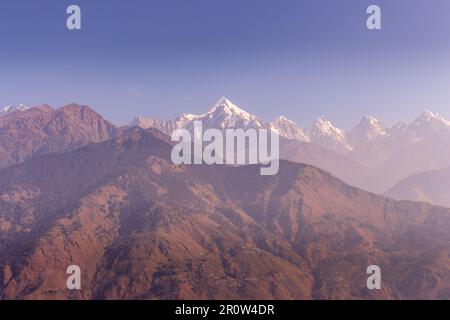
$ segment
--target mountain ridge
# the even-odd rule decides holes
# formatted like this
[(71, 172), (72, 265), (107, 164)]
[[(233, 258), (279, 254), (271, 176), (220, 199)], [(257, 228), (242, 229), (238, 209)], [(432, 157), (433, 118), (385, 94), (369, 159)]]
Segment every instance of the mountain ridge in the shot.
[[(160, 129), (169, 136), (174, 129), (190, 127), (190, 122), (195, 120), (199, 121), (210, 120), (216, 117), (215, 112), (219, 109), (228, 111), (228, 116), (240, 116), (245, 119), (255, 120), (256, 121), (240, 127), (244, 129), (252, 127), (257, 128), (272, 128), (277, 131), (280, 131), (280, 136), (289, 139), (305, 142), (313, 142), (334, 151), (342, 153), (348, 153), (358, 146), (379, 138), (385, 137), (397, 132), (403, 131), (407, 125), (410, 129), (415, 126), (421, 126), (429, 124), (437, 126), (442, 125), (446, 128), (450, 128), (450, 121), (445, 119), (441, 116), (428, 110), (424, 110), (413, 122), (408, 125), (398, 123), (390, 128), (386, 126), (379, 120), (376, 117), (367, 115), (362, 117), (357, 125), (348, 131), (339, 128), (324, 116), (318, 116), (310, 129), (303, 129), (295, 122), (281, 115), (271, 122), (267, 122), (237, 106), (225, 97), (222, 98), (212, 106), (208, 112), (199, 115), (189, 114), (183, 114), (179, 117), (173, 120), (161, 120), (154, 118), (137, 117), (132, 121), (131, 125), (136, 125), (144, 128), (153, 127)], [(229, 128), (234, 128), (238, 125), (216, 121), (215, 126), (207, 123), (206, 127), (213, 127), (218, 129)], [(279, 129), (280, 125), (287, 128), (286, 133)], [(321, 142), (321, 138), (329, 139), (329, 141)]]
[(76, 148), (92, 142), (100, 142), (111, 138), (118, 132), (118, 128), (101, 116), (89, 107), (75, 104), (71, 104), (54, 110), (49, 106), (45, 105), (28, 108), (19, 112), (12, 112), (0, 118), (0, 168), (19, 163), (33, 156), (45, 153), (63, 151)]
[(449, 196), (450, 192), (450, 167), (439, 169), (420, 173), (412, 175), (404, 179), (399, 182), (384, 194), (385, 196), (400, 200), (422, 201), (431, 203), (432, 204), (446, 207), (450, 207), (450, 200)]
[[(313, 129), (305, 130), (292, 121), (282, 116), (278, 117), (273, 123), (265, 122), (252, 114), (251, 119), (258, 119), (258, 122), (247, 123), (235, 120), (231, 126), (220, 118), (214, 119), (214, 108), (226, 102), (236, 106), (223, 97), (210, 111), (199, 116), (193, 115), (185, 115), (174, 121), (161, 121), (154, 119), (147, 125), (142, 127), (154, 126), (169, 134), (178, 127), (189, 128), (194, 120), (199, 120), (206, 124), (206, 128), (212, 127), (221, 129), (228, 128), (270, 128), (279, 134), (282, 147), (281, 154), (284, 158), (292, 161), (303, 162), (320, 167), (349, 183), (366, 190), (382, 194), (398, 182), (413, 174), (425, 171), (443, 168), (450, 165), (450, 154), (444, 146), (450, 142), (449, 122), (437, 114), (429, 111), (424, 111), (410, 124), (399, 123), (389, 128), (373, 116), (364, 116), (354, 128), (347, 132), (337, 127), (330, 121), (324, 117), (319, 117), (314, 124)], [(316, 146), (309, 145), (304, 143), (311, 143)], [(206, 121), (202, 120), (206, 116)]]

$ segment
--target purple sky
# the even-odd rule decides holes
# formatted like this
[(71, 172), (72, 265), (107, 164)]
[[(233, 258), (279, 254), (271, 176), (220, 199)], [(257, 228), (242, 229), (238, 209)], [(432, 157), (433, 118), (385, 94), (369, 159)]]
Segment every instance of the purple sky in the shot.
[[(156, 116), (162, 118), (172, 118), (183, 112), (201, 113), (222, 96), (226, 96), (235, 103), (267, 121), (282, 113), (303, 126), (309, 126), (315, 117), (323, 114), (345, 129), (351, 127), (365, 114), (373, 115), (390, 124), (399, 120), (410, 121), (424, 109), (430, 109), (450, 119), (450, 2), (446, 0), (269, 0), (133, 0), (127, 1), (107, 0), (2, 0), (0, 6), (0, 106), (24, 103), (30, 105), (46, 103), (56, 107), (72, 102), (90, 105), (107, 118), (118, 124), (128, 123), (134, 116)], [(82, 12), (82, 31), (68, 31), (65, 27), (66, 7), (72, 3), (80, 5)], [(381, 6), (383, 31), (369, 31), (366, 27), (366, 8), (370, 3)]]

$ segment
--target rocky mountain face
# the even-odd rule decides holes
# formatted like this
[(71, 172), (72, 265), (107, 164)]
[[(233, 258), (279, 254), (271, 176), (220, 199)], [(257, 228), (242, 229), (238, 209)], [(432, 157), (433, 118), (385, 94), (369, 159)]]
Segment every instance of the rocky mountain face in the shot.
[[(147, 117), (148, 118), (142, 117), (137, 117), (131, 122), (130, 127), (137, 126), (144, 129), (153, 128), (157, 129), (169, 136), (170, 136), (172, 132), (178, 128), (177, 122), (178, 119), (173, 121), (171, 120), (160, 120), (155, 118)], [(183, 118), (187, 117), (187, 115), (183, 115), (179, 118)]]
[(89, 107), (73, 104), (54, 110), (46, 105), (31, 108), (9, 113), (0, 118), (0, 168), (19, 163), (37, 155), (52, 152), (60, 152), (76, 148), (89, 143), (100, 142), (112, 138), (117, 131), (116, 127), (108, 121), (103, 118)]
[[(322, 299), (450, 299), (450, 210), (420, 203), (394, 201), (350, 187), (322, 170), (310, 166), (283, 161), (276, 176), (261, 176), (258, 165), (238, 167), (197, 165), (176, 167), (170, 160), (171, 143), (160, 131), (132, 128), (105, 142), (89, 145), (70, 151), (37, 156), (21, 164), (0, 170), (0, 299)], [(82, 270), (82, 290), (66, 290), (66, 267), (77, 264)], [(380, 265), (382, 273), (382, 290), (366, 289), (366, 268), (373, 264)]]

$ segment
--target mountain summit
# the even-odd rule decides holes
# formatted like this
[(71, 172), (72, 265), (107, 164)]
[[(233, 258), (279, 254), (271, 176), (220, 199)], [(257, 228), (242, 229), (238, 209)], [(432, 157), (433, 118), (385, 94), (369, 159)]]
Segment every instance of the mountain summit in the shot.
[(291, 140), (305, 141), (306, 142), (310, 140), (305, 131), (294, 122), (283, 116), (280, 116), (274, 120), (270, 125), (271, 129), (277, 131), (279, 134), (281, 136)]
[(428, 110), (422, 111), (422, 114), (410, 125), (410, 129), (414, 130), (415, 129), (420, 129), (441, 130), (450, 130), (450, 121), (445, 119), (437, 113), (434, 113)]
[(239, 107), (223, 96), (207, 113), (193, 117), (192, 121), (202, 121), (204, 129), (214, 128), (218, 129), (237, 128), (243, 129), (256, 128), (261, 128), (265, 126), (262, 120)]
[(248, 118), (255, 117), (251, 115), (251, 114), (234, 104), (229, 100), (225, 97), (221, 97), (218, 101), (208, 113), (204, 115), (204, 116), (208, 114), (217, 114), (225, 113), (229, 115), (238, 116), (245, 118)]
[(348, 141), (352, 147), (355, 147), (379, 137), (387, 134), (387, 129), (379, 120), (372, 116), (364, 116), (360, 121), (357, 126), (356, 126), (349, 132), (347, 134)]
[(100, 142), (112, 138), (116, 132), (117, 128), (89, 107), (73, 104), (54, 110), (46, 105), (29, 108), (17, 108), (16, 112), (10, 112), (13, 108), (6, 109), (8, 113), (0, 118), (0, 168), (19, 163), (34, 156), (52, 152), (60, 152), (77, 148), (86, 144), (96, 142)]
[(310, 135), (311, 142), (315, 143), (319, 145), (340, 153), (345, 153), (351, 150), (351, 148), (348, 144), (346, 139), (346, 135), (344, 131), (334, 126), (332, 122), (327, 119), (323, 116), (317, 118), (311, 130)]

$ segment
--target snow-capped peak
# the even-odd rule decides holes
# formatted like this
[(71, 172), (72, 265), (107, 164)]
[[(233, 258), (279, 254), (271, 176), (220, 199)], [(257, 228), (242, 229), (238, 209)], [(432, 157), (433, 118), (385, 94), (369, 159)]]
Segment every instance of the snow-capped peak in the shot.
[(215, 106), (218, 106), (227, 105), (236, 107), (229, 99), (224, 96), (223, 96), (216, 102)]
[(277, 131), (279, 135), (288, 139), (294, 140), (305, 141), (309, 141), (309, 137), (306, 134), (303, 129), (299, 127), (296, 123), (283, 116), (280, 116), (274, 120), (270, 125), (271, 130)]
[(433, 132), (448, 132), (450, 129), (450, 122), (438, 114), (430, 111), (426, 110), (408, 126), (408, 131), (413, 132), (417, 135), (422, 136), (428, 133)]
[(24, 111), (28, 109), (27, 105), (21, 104), (20, 105), (16, 107), (17, 106), (10, 105), (6, 106), (0, 110), (0, 117), (5, 115), (10, 114), (16, 111)]
[(5, 113), (10, 111), (13, 107), (12, 105), (7, 105), (9, 106), (6, 106), (0, 110), (0, 113)]
[(256, 117), (234, 104), (229, 100), (225, 97), (223, 97), (219, 99), (219, 100), (210, 110), (210, 111), (199, 117), (202, 117), (210, 115), (216, 115), (221, 113), (225, 113), (227, 115), (234, 116), (238, 116), (243, 118), (249, 120)]
[(335, 136), (336, 138), (341, 140), (345, 138), (345, 134), (344, 131), (334, 126), (331, 121), (330, 121), (323, 116), (319, 116), (316, 120), (313, 126), (313, 134), (322, 135)]
[(199, 116), (197, 115), (185, 113), (182, 113), (184, 114), (181, 114), (180, 118), (183, 119), (190, 121), (196, 120), (195, 119)]
[(434, 139), (437, 137), (447, 137), (450, 132), (450, 122), (438, 114), (430, 111), (429, 110), (425, 110), (408, 126), (406, 130), (410, 135), (414, 136), (417, 141), (420, 141), (420, 139), (428, 138), (432, 137)]
[(415, 120), (414, 124), (422, 124), (426, 123), (439, 122), (445, 124), (446, 126), (450, 126), (450, 121), (449, 121), (445, 119), (437, 113), (433, 113), (433, 112), (429, 110), (424, 110), (421, 115)]
[(338, 152), (346, 152), (352, 149), (347, 142), (346, 136), (344, 131), (334, 126), (331, 121), (330, 121), (323, 116), (317, 118), (314, 124), (310, 134), (310, 138), (312, 142)]
[(291, 124), (295, 124), (295, 125), (297, 124), (293, 121), (282, 115), (281, 115), (275, 119), (274, 122), (275, 123), (282, 123), (287, 122)]
[(362, 117), (361, 122), (366, 123), (373, 125), (380, 125), (380, 121), (376, 118), (370, 115), (366, 115)]
[(225, 97), (222, 97), (213, 107), (210, 111), (201, 117), (204, 123), (207, 127), (212, 128), (222, 129), (231, 128), (240, 128), (244, 129), (251, 128), (260, 128), (263, 126), (263, 122), (257, 117), (240, 108)]
[(372, 116), (365, 115), (360, 121), (357, 126), (356, 126), (347, 134), (347, 138), (350, 144), (354, 147), (374, 139), (381, 136), (385, 136), (387, 134), (387, 130), (385, 126), (376, 118)]

